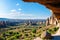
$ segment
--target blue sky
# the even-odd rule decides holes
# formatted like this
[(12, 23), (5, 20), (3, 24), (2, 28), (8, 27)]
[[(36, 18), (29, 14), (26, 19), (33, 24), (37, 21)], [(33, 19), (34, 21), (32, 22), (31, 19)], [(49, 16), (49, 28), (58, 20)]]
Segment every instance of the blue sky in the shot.
[(24, 2), (21, 0), (0, 0), (0, 18), (6, 18), (19, 19), (46, 19), (51, 16), (51, 13), (49, 9), (48, 9), (44, 6), (38, 3), (34, 3), (30, 2), (32, 3)]

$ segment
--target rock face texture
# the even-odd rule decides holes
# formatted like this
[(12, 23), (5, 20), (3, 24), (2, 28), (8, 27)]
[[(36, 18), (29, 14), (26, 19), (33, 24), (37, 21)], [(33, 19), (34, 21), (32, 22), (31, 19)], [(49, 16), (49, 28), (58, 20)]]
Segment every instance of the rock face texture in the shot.
[(47, 18), (46, 22), (46, 26), (51, 25), (55, 25), (55, 27), (58, 23), (58, 22), (57, 18), (52, 15), (48, 18)]
[(37, 3), (45, 5), (47, 8), (53, 11), (53, 13), (58, 20), (60, 19), (60, 0), (22, 0), (25, 2), (37, 2)]

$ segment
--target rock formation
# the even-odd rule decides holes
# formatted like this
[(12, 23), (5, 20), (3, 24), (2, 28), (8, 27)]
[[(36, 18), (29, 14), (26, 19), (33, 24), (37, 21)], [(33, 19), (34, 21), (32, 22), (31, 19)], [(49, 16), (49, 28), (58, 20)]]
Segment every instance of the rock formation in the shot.
[(49, 17), (46, 21), (46, 26), (51, 25), (55, 25), (55, 27), (58, 23), (57, 17), (56, 19), (53, 15)]

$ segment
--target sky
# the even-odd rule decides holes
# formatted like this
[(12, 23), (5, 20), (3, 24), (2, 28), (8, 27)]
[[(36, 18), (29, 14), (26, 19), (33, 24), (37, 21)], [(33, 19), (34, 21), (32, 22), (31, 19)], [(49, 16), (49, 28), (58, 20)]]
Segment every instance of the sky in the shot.
[(29, 2), (24, 2), (21, 0), (0, 0), (0, 18), (5, 18), (18, 19), (46, 19), (51, 16), (51, 11), (45, 7), (45, 6), (38, 3), (32, 3), (34, 2), (27, 3)]

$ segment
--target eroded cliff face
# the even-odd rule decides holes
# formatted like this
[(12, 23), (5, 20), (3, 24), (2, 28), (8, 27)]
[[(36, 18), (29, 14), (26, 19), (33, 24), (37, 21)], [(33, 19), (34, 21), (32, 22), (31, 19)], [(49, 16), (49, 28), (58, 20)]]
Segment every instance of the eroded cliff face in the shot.
[(25, 2), (36, 2), (40, 4), (45, 5), (48, 9), (52, 10), (54, 15), (55, 15), (57, 19), (60, 19), (60, 0), (22, 0)]

